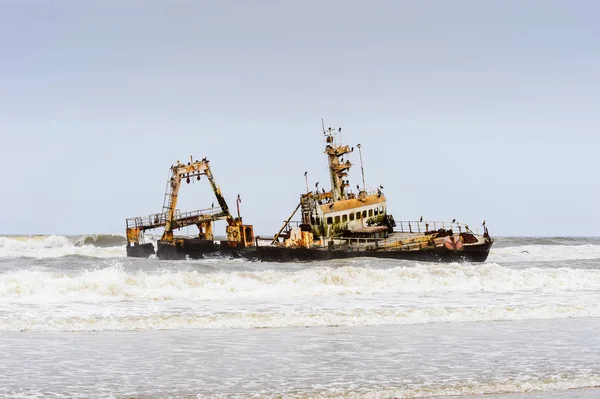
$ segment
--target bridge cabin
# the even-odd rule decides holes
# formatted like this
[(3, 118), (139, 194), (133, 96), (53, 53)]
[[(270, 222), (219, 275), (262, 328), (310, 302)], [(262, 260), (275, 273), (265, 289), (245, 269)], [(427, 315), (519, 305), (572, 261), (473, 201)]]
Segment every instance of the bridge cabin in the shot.
[[(299, 228), (304, 231), (311, 231), (315, 239), (322, 238), (347, 237), (382, 237), (393, 230), (393, 217), (387, 215), (386, 199), (380, 189), (373, 193), (366, 193), (363, 174), (363, 188), (357, 185), (358, 193), (351, 192), (347, 176), (352, 165), (349, 160), (343, 161), (343, 156), (354, 151), (354, 147), (350, 147), (341, 143), (341, 127), (337, 132), (330, 128), (323, 133), (326, 137), (326, 144), (325, 153), (328, 157), (331, 185), (331, 190), (318, 193), (318, 188), (313, 192), (301, 195), (300, 203), (302, 211), (302, 223)], [(360, 151), (360, 143), (357, 147)]]

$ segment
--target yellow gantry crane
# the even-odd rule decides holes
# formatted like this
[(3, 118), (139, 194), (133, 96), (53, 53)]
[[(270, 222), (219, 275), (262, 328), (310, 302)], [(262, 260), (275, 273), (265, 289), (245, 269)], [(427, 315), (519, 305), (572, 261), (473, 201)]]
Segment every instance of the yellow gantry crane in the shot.
[[(166, 187), (165, 196), (161, 213), (152, 214), (147, 217), (130, 218), (126, 220), (127, 250), (128, 256), (146, 257), (155, 252), (152, 244), (143, 244), (143, 236), (145, 231), (164, 227), (164, 232), (158, 243), (158, 257), (168, 259), (179, 259), (187, 256), (200, 258), (202, 254), (220, 249), (214, 246), (213, 223), (218, 220), (223, 220), (227, 222), (226, 232), (227, 240), (220, 243), (221, 249), (245, 248), (254, 246), (254, 234), (252, 225), (244, 225), (239, 212), (240, 196), (236, 200), (238, 212), (238, 217), (233, 217), (219, 187), (214, 178), (207, 159), (193, 161), (192, 156), (187, 165), (179, 162), (171, 167), (171, 175)], [(192, 179), (200, 180), (202, 176), (206, 177), (210, 184), (217, 201), (218, 207), (213, 206), (204, 209), (183, 213), (176, 209), (180, 188), (183, 181), (190, 183)], [(198, 236), (193, 238), (174, 236), (174, 230), (193, 225), (197, 225), (199, 231)]]

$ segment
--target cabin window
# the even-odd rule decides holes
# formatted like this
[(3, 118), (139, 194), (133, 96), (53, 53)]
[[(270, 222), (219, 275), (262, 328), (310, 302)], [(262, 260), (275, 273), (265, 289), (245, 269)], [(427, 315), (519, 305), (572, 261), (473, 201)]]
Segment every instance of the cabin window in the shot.
[(342, 222), (346, 222), (348, 221), (348, 217), (345, 213), (343, 216), (342, 214)]
[(330, 225), (333, 223), (333, 219), (332, 217), (328, 217), (327, 220), (327, 224)]
[(361, 214), (362, 213), (358, 212), (356, 214), (356, 218), (358, 221), (361, 217)]
[(316, 223), (317, 225), (321, 225), (321, 221), (320, 217), (317, 216), (316, 219)]
[(312, 225), (315, 225), (315, 220), (314, 216), (311, 216), (310, 220)]
[(335, 222), (336, 224), (340, 223), (340, 216), (336, 216), (335, 218)]
[(384, 214), (384, 208), (382, 205), (380, 208), (380, 213), (383, 214)]
[(352, 221), (355, 219), (355, 214), (353, 213), (352, 212), (349, 216), (349, 220)]
[(379, 213), (379, 210), (380, 209), (376, 208), (374, 210), (374, 214), (376, 217)]
[(362, 217), (365, 218), (367, 217), (367, 211), (365, 210), (363, 211), (362, 212)]
[(373, 215), (373, 209), (369, 209), (368, 214), (369, 217), (372, 217)]

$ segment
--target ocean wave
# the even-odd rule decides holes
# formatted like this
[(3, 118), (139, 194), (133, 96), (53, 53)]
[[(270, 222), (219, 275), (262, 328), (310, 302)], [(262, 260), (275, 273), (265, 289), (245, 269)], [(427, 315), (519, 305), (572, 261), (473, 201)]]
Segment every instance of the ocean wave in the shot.
[(126, 256), (125, 245), (125, 238), (120, 236), (106, 235), (75, 236), (71, 237), (56, 235), (49, 236), (0, 236), (0, 258), (15, 258), (19, 257), (42, 258), (53, 258), (71, 255), (77, 255), (91, 257), (103, 258), (122, 257)]
[(0, 275), (0, 301), (15, 299), (37, 301), (78, 300), (88, 298), (115, 300), (166, 300), (175, 299), (212, 300), (238, 298), (289, 298), (325, 296), (368, 295), (387, 293), (504, 292), (543, 290), (548, 292), (560, 290), (600, 290), (600, 269), (546, 268), (513, 269), (494, 264), (419, 264), (409, 267), (397, 267), (386, 269), (353, 266), (337, 267), (312, 267), (292, 272), (275, 270), (253, 271), (224, 271), (204, 273), (196, 271), (160, 270), (156, 271), (128, 270), (116, 260), (110, 267), (72, 272), (59, 273), (40, 270), (28, 270), (10, 271)]
[(85, 245), (89, 245), (97, 247), (106, 247), (125, 246), (127, 242), (126, 236), (106, 234), (95, 234), (93, 235), (86, 235), (75, 238), (75, 245), (80, 246)]
[(493, 246), (487, 261), (493, 262), (545, 262), (569, 260), (577, 260), (600, 259), (600, 245), (587, 244), (581, 245), (525, 245), (509, 247), (495, 248)]
[(69, 316), (43, 315), (26, 314), (0, 318), (0, 331), (8, 332), (23, 331), (84, 332), (99, 331), (171, 330), (194, 329), (234, 329), (363, 326), (374, 326), (441, 323), (458, 323), (492, 321), (537, 320), (591, 317), (600, 317), (600, 304), (571, 304), (569, 305), (526, 305), (467, 307), (401, 307), (370, 309), (333, 309), (242, 311), (202, 313), (198, 311), (192, 311), (176, 313), (141, 314), (122, 315), (122, 313), (110, 315), (106, 314)]

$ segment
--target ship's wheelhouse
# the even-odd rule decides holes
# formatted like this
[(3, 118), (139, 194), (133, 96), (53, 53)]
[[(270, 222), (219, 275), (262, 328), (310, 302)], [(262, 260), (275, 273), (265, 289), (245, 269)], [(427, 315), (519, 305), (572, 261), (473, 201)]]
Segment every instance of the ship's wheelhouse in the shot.
[(303, 223), (311, 226), (311, 230), (318, 236), (332, 237), (357, 232), (367, 227), (384, 225), (387, 212), (386, 201), (384, 195), (369, 195), (362, 199), (354, 199), (344, 200), (322, 204), (315, 201), (310, 208), (310, 213), (304, 214)]

